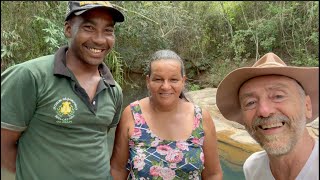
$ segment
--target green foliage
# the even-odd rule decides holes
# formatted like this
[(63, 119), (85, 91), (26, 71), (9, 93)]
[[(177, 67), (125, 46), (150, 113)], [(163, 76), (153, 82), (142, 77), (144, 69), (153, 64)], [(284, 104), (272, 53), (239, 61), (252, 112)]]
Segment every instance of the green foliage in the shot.
[(187, 87), (188, 91), (196, 91), (201, 89), (200, 85), (191, 83), (192, 84), (188, 84)]
[(209, 84), (214, 87), (217, 87), (221, 80), (234, 68), (231, 64), (231, 60), (227, 58), (228, 59), (222, 59), (217, 62), (210, 70), (209, 75)]
[(250, 50), (246, 49), (248, 48), (248, 43), (250, 43), (251, 39), (247, 37), (249, 36), (250, 37), (252, 33), (252, 30), (250, 29), (246, 30), (239, 30), (235, 32), (235, 34), (232, 39), (231, 43), (231, 47), (233, 48), (235, 55), (233, 59), (234, 59), (237, 64), (239, 64), (241, 61), (242, 56)]
[(14, 61), (10, 61), (9, 62), (10, 58), (14, 57), (14, 52), (17, 48), (18, 50), (19, 42), (21, 37), (14, 31), (14, 30), (10, 32), (4, 31), (1, 34), (1, 66), (10, 66), (15, 64), (15, 62)]
[[(57, 50), (53, 43), (45, 41), (45, 37), (53, 35), (52, 42), (56, 41), (60, 45), (64, 44), (67, 40), (62, 41), (61, 39), (64, 39), (64, 35), (54, 32), (62, 31), (63, 23), (63, 18), (66, 8), (66, 2), (41, 2), (33, 1), (29, 2), (25, 1), (9, 2), (11, 1), (1, 1), (1, 36), (2, 62), (1, 71), (12, 65), (19, 63), (41, 56), (51, 54)], [(14, 43), (10, 48), (9, 43)], [(11, 35), (7, 34), (12, 31)]]
[(291, 63), (296, 66), (307, 66), (314, 67), (319, 66), (319, 58), (314, 55), (310, 55), (304, 51), (306, 50), (304, 49), (300, 49), (300, 51), (296, 53), (296, 55), (293, 59)]
[[(319, 66), (319, 2), (313, 1), (196, 1), (112, 1), (125, 15), (125, 22), (116, 24), (116, 42), (115, 47), (106, 60), (119, 84), (125, 82), (123, 75), (129, 72), (143, 73), (145, 66), (151, 54), (160, 49), (170, 49), (177, 52), (185, 61), (187, 77), (198, 81), (201, 75), (211, 76), (206, 81), (212, 86), (216, 86), (224, 76), (234, 68), (253, 64), (247, 64), (269, 52), (273, 52), (284, 58), (288, 64), (300, 66)], [(52, 54), (58, 47), (67, 42), (63, 34), (63, 25), (67, 1), (40, 2), (36, 1), (5, 2), (1, 1), (1, 44), (2, 70), (14, 64), (47, 54)]]
[(43, 38), (45, 43), (47, 44), (47, 48), (49, 52), (49, 53), (53, 53), (63, 44), (67, 44), (66, 38), (64, 37), (63, 28), (57, 24), (56, 24), (51, 20), (47, 18), (44, 18), (39, 16), (35, 16), (35, 22), (38, 24), (43, 24), (44, 28), (41, 30), (45, 33)]
[(105, 62), (106, 64), (109, 68), (115, 80), (121, 85), (123, 85), (126, 81), (124, 79), (124, 71), (122, 67), (123, 67), (123, 61), (122, 61), (119, 53), (114, 50), (110, 51), (106, 58)]

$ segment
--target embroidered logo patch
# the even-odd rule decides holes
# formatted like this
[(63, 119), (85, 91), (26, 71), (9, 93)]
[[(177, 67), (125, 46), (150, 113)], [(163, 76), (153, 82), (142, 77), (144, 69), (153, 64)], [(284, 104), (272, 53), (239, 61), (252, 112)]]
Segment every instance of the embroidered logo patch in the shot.
[(72, 99), (64, 97), (65, 98), (60, 99), (54, 104), (53, 109), (54, 109), (56, 113), (55, 118), (58, 120), (55, 122), (60, 123), (72, 123), (72, 120), (70, 119), (73, 119), (75, 115), (75, 111), (78, 110), (77, 105)]

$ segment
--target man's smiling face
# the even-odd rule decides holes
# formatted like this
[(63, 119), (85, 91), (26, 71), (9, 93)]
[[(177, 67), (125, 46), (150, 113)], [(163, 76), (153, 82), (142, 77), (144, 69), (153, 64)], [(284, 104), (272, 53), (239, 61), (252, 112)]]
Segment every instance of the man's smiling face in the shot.
[(75, 16), (68, 21), (65, 25), (65, 32), (66, 36), (70, 39), (70, 49), (69, 49), (76, 58), (78, 60), (85, 64), (94, 65), (98, 65), (102, 63), (105, 57), (108, 53), (113, 47), (115, 42), (114, 27), (114, 23), (111, 15), (107, 13), (104, 9), (100, 8), (96, 8), (88, 11), (78, 16)]
[(243, 84), (239, 91), (239, 100), (241, 105), (241, 109), (245, 127), (251, 136), (260, 144), (262, 148), (266, 150), (268, 154), (275, 155), (282, 155), (290, 152), (304, 132), (307, 118), (311, 118), (312, 111), (310, 97), (305, 95), (303, 90), (294, 79), (283, 76), (271, 75), (269, 76), (263, 76), (254, 78), (249, 80)]

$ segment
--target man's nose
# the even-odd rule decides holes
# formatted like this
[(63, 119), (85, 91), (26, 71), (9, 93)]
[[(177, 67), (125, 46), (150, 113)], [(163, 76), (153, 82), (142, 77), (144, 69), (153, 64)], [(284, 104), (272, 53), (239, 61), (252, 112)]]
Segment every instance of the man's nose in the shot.
[(96, 32), (92, 39), (94, 43), (99, 44), (104, 44), (105, 43), (107, 38), (105, 37), (103, 33), (99, 32)]
[(276, 112), (275, 111), (274, 105), (269, 99), (265, 99), (263, 100), (259, 100), (257, 111), (257, 115), (260, 117), (268, 117)]

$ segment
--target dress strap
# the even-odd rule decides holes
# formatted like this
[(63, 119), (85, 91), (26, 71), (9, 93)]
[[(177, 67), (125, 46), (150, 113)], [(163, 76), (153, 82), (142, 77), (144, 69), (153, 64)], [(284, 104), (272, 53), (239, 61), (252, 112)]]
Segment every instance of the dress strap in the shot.
[(202, 112), (202, 108), (200, 106), (196, 105), (194, 105), (194, 112), (195, 116), (194, 119), (194, 123), (193, 130), (197, 128), (201, 128), (201, 129), (203, 128), (202, 123), (203, 119)]
[(132, 113), (141, 113), (141, 110), (138, 99), (137, 101), (135, 101), (131, 103), (130, 102), (130, 106)]
[(202, 123), (203, 121), (202, 110), (200, 106), (196, 105), (194, 105), (194, 122), (193, 126), (192, 137), (200, 140), (199, 144), (200, 142), (201, 146), (203, 142), (200, 141), (203, 141), (204, 134), (203, 127), (203, 123)]
[(130, 103), (130, 106), (132, 114), (133, 114), (135, 127), (137, 126), (141, 126), (141, 125), (145, 124), (145, 121), (142, 115), (142, 113), (140, 105), (138, 99), (137, 101)]

